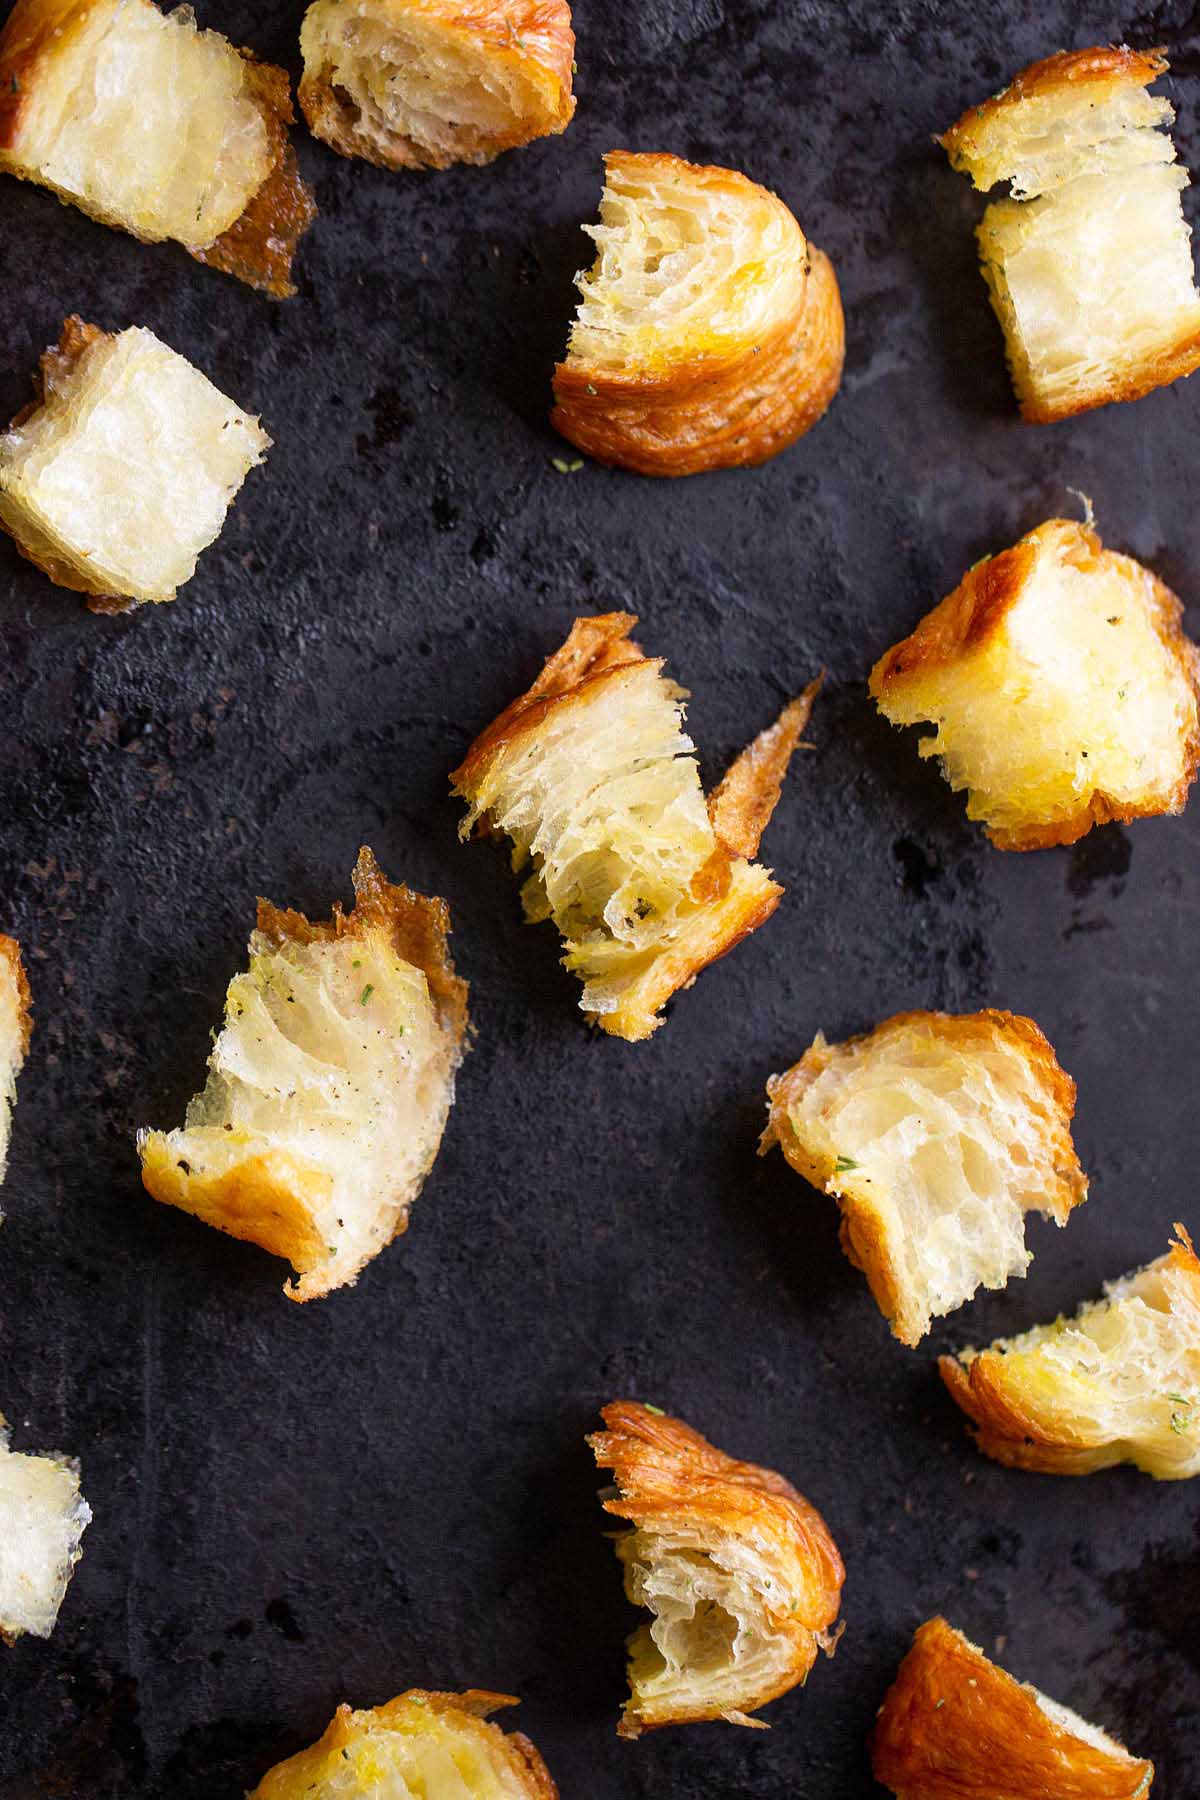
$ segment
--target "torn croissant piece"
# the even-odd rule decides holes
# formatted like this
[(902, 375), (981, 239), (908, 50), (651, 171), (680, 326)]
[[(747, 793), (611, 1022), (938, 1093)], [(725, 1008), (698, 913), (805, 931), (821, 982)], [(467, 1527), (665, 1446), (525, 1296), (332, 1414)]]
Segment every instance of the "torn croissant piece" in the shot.
[(943, 1618), (936, 1617), (921, 1625), (879, 1712), (870, 1743), (874, 1778), (901, 1800), (1138, 1800), (1150, 1791), (1154, 1764), (1131, 1755), (1119, 1742), (1066, 1707), (1000, 1669)]
[(709, 469), (760, 464), (784, 449), (816, 424), (839, 389), (844, 355), (844, 322), (836, 277), (827, 256), (807, 242), (790, 210), (775, 196), (738, 172), (689, 164), (672, 155), (615, 153), (608, 154), (600, 225), (586, 228), (599, 247), (593, 268), (577, 277), (581, 300), (564, 361), (555, 370), (553, 423), (562, 435), (595, 459), (649, 475), (681, 476)]
[(779, 1474), (729, 1457), (684, 1423), (638, 1402), (618, 1401), (602, 1409), (605, 1430), (587, 1439), (601, 1468), (612, 1470), (617, 1492), (604, 1500), (605, 1510), (632, 1522), (616, 1539), (628, 1600), (654, 1614), (629, 1640), (631, 1693), (617, 1731), (627, 1739), (661, 1726), (719, 1719), (764, 1728), (748, 1715), (806, 1680), (820, 1650), (833, 1654), (844, 1569), (836, 1546), (821, 1515)]
[(316, 214), (311, 194), (300, 178), (287, 130), (294, 117), (287, 73), (234, 47), (219, 33), (198, 28), (190, 5), (164, 13), (150, 0), (18, 0), (0, 37), (0, 169), (38, 183), (100, 221), (148, 242), (176, 240), (193, 255), (278, 298), (292, 294), (290, 271), (296, 244)]
[(558, 1800), (558, 1790), (535, 1746), (521, 1733), (506, 1733), (488, 1719), (498, 1709), (518, 1704), (513, 1696), (473, 1690), (460, 1694), (411, 1690), (376, 1708), (357, 1712), (343, 1703), (319, 1742), (271, 1769), (247, 1800), (366, 1800), (499, 1800)]
[(1136, 1273), (1106, 1285), (1104, 1299), (1085, 1304), (1076, 1315), (975, 1350), (940, 1358), (940, 1372), (953, 1398), (972, 1421), (978, 1447), (991, 1458), (1014, 1467), (1050, 1474), (1081, 1475), (1126, 1462), (1159, 1479), (1184, 1479), (1200, 1474), (1200, 1264), (1187, 1231), (1179, 1224), (1169, 1252)]
[(0, 933), (0, 1183), (5, 1177), (13, 1111), (16, 1101), (16, 1081), (28, 1051), (32, 1031), (31, 996), (18, 941)]
[(0, 1416), (0, 1637), (10, 1644), (24, 1632), (43, 1639), (51, 1636), (71, 1575), (81, 1555), (81, 1539), (93, 1515), (81, 1494), (78, 1463), (58, 1456), (23, 1454), (12, 1451), (4, 1419)]
[(585, 984), (580, 1008), (605, 1031), (633, 1042), (647, 1038), (660, 1024), (659, 1012), (671, 996), (770, 916), (784, 891), (753, 858), (819, 685), (815, 680), (741, 756), (706, 804), (692, 742), (682, 728), (684, 692), (663, 675), (663, 661), (647, 659), (629, 635), (637, 620), (627, 613), (577, 619), (568, 638), (531, 687), (482, 733), (450, 780), (470, 807), (460, 833), (465, 837), (481, 822), (513, 839), (516, 865), (531, 866), (521, 894), (528, 921), (554, 920), (567, 947), (563, 962)]
[(444, 169), (456, 163), (487, 164), (502, 152), (566, 130), (576, 109), (572, 89), (575, 42), (567, 0), (315, 0), (304, 16), (300, 38), (305, 71), (299, 89), (300, 105), (314, 134), (345, 156), (362, 158), (389, 169)]
[(306, 1301), (354, 1281), (364, 1265), (406, 1228), (409, 1211), (436, 1156), (451, 1104), (467, 1028), (467, 985), (456, 976), (447, 949), (447, 905), (386, 882), (368, 848), (361, 850), (354, 873), (356, 906), (348, 916), (336, 904), (331, 921), (318, 923), (260, 900), (247, 973), (235, 977), (227, 991), (225, 1022), (210, 1054), (207, 1086), (189, 1105), (184, 1129), (138, 1133), (143, 1182), (153, 1196), (290, 1261), (300, 1280), (285, 1290), (292, 1299)]
[(1200, 296), (1194, 284), (1190, 229), (1185, 222), (1180, 195), (1190, 181), (1165, 130), (1175, 118), (1170, 103), (1146, 91), (1169, 67), (1161, 49), (1141, 53), (1116, 45), (1059, 53), (1024, 70), (1007, 89), (966, 113), (940, 140), (955, 167), (966, 172), (981, 191), (1008, 180), (1013, 197), (990, 204), (977, 231), (984, 276), (1005, 335), (1011, 374), (1024, 419), (1045, 423), (1115, 401), (1129, 401), (1192, 372), (1200, 363)]
[(1053, 518), (1008, 549), (973, 566), (955, 590), (875, 664), (869, 688), (883, 715), (896, 725), (930, 724), (935, 729), (918, 743), (919, 755), (938, 757), (951, 788), (967, 792), (967, 817), (983, 822), (993, 844), (1004, 850), (1029, 850), (1073, 842), (1099, 823), (1182, 811), (1200, 759), (1200, 651), (1182, 630), (1183, 607), (1171, 590), (1133, 558), (1105, 550), (1092, 525)]
[(243, 411), (189, 362), (142, 327), (110, 335), (72, 315), (65, 321), (59, 343), (43, 354), (36, 384), (39, 396), (0, 436), (0, 522), (23, 554), (60, 586), (86, 594), (94, 612), (120, 612), (140, 603), (169, 601), (194, 572), (200, 552), (216, 539), (248, 471), (263, 460), (271, 442), (257, 418)]
[(1036, 1210), (1062, 1226), (1088, 1191), (1069, 1133), (1077, 1090), (1034, 1021), (998, 1010), (961, 1015), (919, 1011), (895, 1016), (868, 1033), (831, 1046), (820, 1033), (795, 1067), (768, 1082), (769, 1116), (759, 1154), (778, 1144), (795, 1170), (839, 1203), (842, 1249), (867, 1278), (873, 1295), (899, 1341), (915, 1347), (934, 1319), (963, 1305), (980, 1287), (1001, 1288), (1031, 1262), (1024, 1238), (1024, 1214)]

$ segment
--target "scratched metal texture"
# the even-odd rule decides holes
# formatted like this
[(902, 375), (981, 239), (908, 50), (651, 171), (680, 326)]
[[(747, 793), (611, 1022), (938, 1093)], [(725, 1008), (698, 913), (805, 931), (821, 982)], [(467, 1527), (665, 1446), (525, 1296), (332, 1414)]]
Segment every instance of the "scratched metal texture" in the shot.
[[(276, 306), (166, 247), (145, 248), (10, 180), (0, 184), (0, 413), (23, 404), (34, 359), (72, 310), (109, 328), (148, 325), (264, 418), (276, 444), (175, 605), (97, 619), (0, 545), (0, 923), (26, 947), (37, 1025), (20, 1091), (0, 1246), (0, 1400), (20, 1447), (77, 1454), (95, 1517), (54, 1638), (0, 1651), (0, 1796), (236, 1800), (274, 1761), (316, 1737), (340, 1699), (369, 1706), (412, 1684), (509, 1689), (568, 1800), (866, 1800), (866, 1732), (915, 1624), (940, 1609), (1009, 1666), (1154, 1757), (1169, 1800), (1200, 1792), (1200, 1593), (1195, 1492), (1120, 1471), (1076, 1482), (1010, 1474), (978, 1458), (934, 1373), (935, 1352), (1051, 1317), (1162, 1250), (1176, 1217), (1197, 1225), (1196, 946), (1199, 810), (1028, 857), (993, 852), (931, 767), (874, 715), (863, 684), (870, 663), (978, 558), (1090, 493), (1106, 540), (1143, 558), (1186, 598), (1200, 594), (1199, 382), (1044, 430), (1018, 425), (971, 241), (980, 203), (930, 136), (1036, 55), (1113, 38), (1170, 47), (1181, 153), (1200, 159), (1200, 18), (1190, 7), (893, 0), (579, 0), (579, 114), (568, 134), (479, 170), (392, 177), (296, 135), (322, 214), (299, 256), (299, 298)], [(256, 894), (326, 912), (367, 841), (393, 876), (449, 898), (478, 1033), (441, 1154), (406, 1235), (348, 1291), (299, 1309), (282, 1297), (283, 1266), (147, 1199), (138, 1184), (134, 1128), (179, 1121), (245, 946)], [(587, 1033), (549, 928), (525, 928), (502, 854), (459, 844), (445, 777), (476, 730), (529, 679), (578, 611), (636, 611), (643, 640), (692, 691), (691, 719), (709, 776), (820, 667), (829, 679), (765, 847), (788, 892), (775, 920), (682, 996), (654, 1041), (634, 1048)], [(838, 269), (850, 325), (843, 392), (813, 435), (762, 470), (658, 484), (591, 467), (560, 475), (546, 409), (607, 147), (670, 150), (743, 169), (780, 193)], [(844, 1035), (903, 1007), (991, 1005), (1033, 1014), (1080, 1084), (1077, 1139), (1094, 1194), (1064, 1233), (1035, 1223), (1031, 1276), (943, 1321), (917, 1353), (895, 1344), (837, 1243), (836, 1212), (775, 1157), (755, 1159), (765, 1082), (823, 1030)], [(627, 1611), (582, 1436), (617, 1394), (672, 1408), (732, 1451), (784, 1470), (824, 1512), (847, 1561), (844, 1642), (755, 1732), (710, 1725), (617, 1742)], [(201, 18), (296, 71), (299, 3), (209, 0)]]

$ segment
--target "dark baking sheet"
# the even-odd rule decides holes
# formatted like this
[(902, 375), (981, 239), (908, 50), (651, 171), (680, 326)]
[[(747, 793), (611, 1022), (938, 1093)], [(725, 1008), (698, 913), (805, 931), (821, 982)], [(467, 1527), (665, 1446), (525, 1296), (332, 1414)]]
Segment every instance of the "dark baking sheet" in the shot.
[[(991, 851), (937, 775), (873, 714), (862, 683), (869, 664), (978, 558), (1089, 492), (1104, 534), (1190, 597), (1200, 581), (1195, 465), (1200, 382), (1045, 430), (1018, 426), (971, 241), (979, 203), (930, 136), (1035, 55), (1112, 38), (1170, 46), (1181, 153), (1200, 160), (1198, 20), (1191, 7), (1009, 6), (981, 21), (975, 4), (579, 0), (579, 118), (567, 135), (477, 171), (395, 178), (297, 138), (323, 212), (300, 257), (301, 297), (277, 307), (167, 248), (144, 248), (9, 180), (0, 184), (0, 412), (24, 403), (34, 358), (70, 310), (110, 327), (148, 324), (264, 418), (277, 443), (176, 605), (98, 620), (0, 546), (0, 920), (27, 948), (38, 1022), (20, 1093), (0, 1248), (0, 1401), (22, 1446), (79, 1454), (95, 1518), (54, 1639), (0, 1652), (0, 1794), (230, 1800), (321, 1729), (339, 1699), (372, 1705), (411, 1684), (508, 1688), (567, 1796), (849, 1800), (872, 1792), (863, 1739), (915, 1623), (939, 1608), (1014, 1669), (1154, 1756), (1169, 1800), (1200, 1790), (1200, 1613), (1195, 1490), (1120, 1471), (1073, 1483), (1007, 1473), (977, 1457), (934, 1373), (934, 1352), (1050, 1317), (1164, 1248), (1172, 1220), (1196, 1215), (1195, 940), (1199, 814), (1095, 833), (1074, 850), (1016, 857)], [(325, 912), (366, 840), (392, 875), (449, 897), (478, 1032), (442, 1152), (408, 1233), (349, 1290), (299, 1310), (281, 1297), (283, 1265), (148, 1201), (138, 1183), (134, 1127), (180, 1120), (260, 893)], [(694, 692), (690, 717), (710, 775), (821, 666), (830, 676), (765, 848), (789, 890), (775, 921), (703, 978), (646, 1046), (588, 1036), (549, 928), (526, 928), (500, 852), (457, 844), (445, 772), (584, 610), (639, 612), (643, 639)], [(850, 319), (846, 383), (828, 419), (762, 471), (656, 484), (590, 467), (562, 477), (544, 415), (607, 147), (668, 149), (741, 168), (778, 190), (837, 266)], [(1034, 1223), (1032, 1275), (943, 1323), (917, 1354), (895, 1344), (836, 1242), (836, 1211), (774, 1158), (755, 1160), (764, 1082), (823, 1029), (841, 1035), (906, 1006), (1029, 1011), (1080, 1083), (1077, 1139), (1094, 1197), (1065, 1233)], [(848, 1564), (843, 1645), (753, 1733), (715, 1725), (616, 1741), (627, 1613), (582, 1437), (605, 1399), (628, 1393), (676, 1410), (730, 1450), (783, 1469), (824, 1511)], [(213, 0), (201, 18), (295, 69), (299, 4)]]

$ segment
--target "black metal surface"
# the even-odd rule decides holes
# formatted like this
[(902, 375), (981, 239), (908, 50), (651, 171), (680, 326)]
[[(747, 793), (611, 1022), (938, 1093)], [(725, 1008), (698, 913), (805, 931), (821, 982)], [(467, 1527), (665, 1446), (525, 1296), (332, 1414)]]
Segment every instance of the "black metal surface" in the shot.
[[(1198, 21), (1191, 7), (1006, 6), (803, 0), (579, 0), (579, 117), (567, 135), (477, 171), (394, 178), (297, 137), (322, 213), (300, 256), (301, 297), (278, 308), (168, 248), (146, 249), (11, 181), (0, 183), (0, 413), (24, 403), (35, 357), (71, 310), (108, 327), (147, 324), (263, 417), (276, 443), (177, 604), (99, 620), (0, 546), (0, 923), (26, 946), (38, 1021), (20, 1092), (0, 1249), (0, 1399), (20, 1446), (77, 1453), (95, 1518), (54, 1639), (0, 1651), (0, 1794), (230, 1800), (321, 1729), (339, 1699), (370, 1705), (411, 1684), (511, 1689), (565, 1796), (852, 1800), (873, 1790), (863, 1741), (915, 1623), (939, 1608), (1019, 1673), (1154, 1755), (1168, 1800), (1200, 1791), (1200, 1612), (1195, 1491), (1121, 1471), (1074, 1483), (1010, 1474), (977, 1457), (934, 1374), (934, 1352), (1049, 1317), (1164, 1249), (1172, 1220), (1195, 1215), (1194, 927), (1200, 810), (1029, 857), (992, 852), (933, 770), (873, 714), (862, 683), (869, 664), (977, 559), (1089, 492), (1106, 540), (1141, 557), (1187, 598), (1200, 581), (1194, 465), (1200, 382), (1045, 430), (1018, 426), (971, 243), (978, 202), (929, 137), (1034, 55), (1112, 38), (1170, 47), (1181, 154), (1200, 162)], [(440, 1157), (407, 1234), (349, 1290), (299, 1309), (281, 1297), (283, 1266), (145, 1198), (131, 1141), (137, 1124), (178, 1122), (247, 936), (256, 893), (326, 912), (365, 840), (392, 876), (449, 897), (478, 1032)], [(764, 850), (789, 890), (777, 918), (702, 979), (647, 1046), (588, 1037), (549, 928), (526, 928), (500, 852), (458, 845), (445, 777), (475, 730), (526, 682), (577, 612), (627, 607), (685, 685), (709, 775), (822, 664), (830, 678)], [(774, 187), (836, 264), (849, 316), (844, 391), (812, 436), (763, 470), (657, 484), (590, 467), (560, 476), (544, 413), (607, 149), (620, 144), (731, 164)], [(896, 1345), (836, 1243), (836, 1212), (775, 1157), (755, 1160), (765, 1076), (795, 1059), (818, 1027), (838, 1036), (904, 1007), (990, 1004), (1032, 1013), (1081, 1085), (1076, 1135), (1093, 1198), (1065, 1232), (1034, 1224), (1031, 1277), (943, 1322), (918, 1354)], [(602, 1401), (626, 1393), (676, 1410), (728, 1449), (783, 1469), (823, 1510), (847, 1560), (844, 1643), (756, 1734), (718, 1725), (616, 1741), (627, 1613), (582, 1439)], [(295, 69), (300, 4), (211, 0), (201, 18)]]

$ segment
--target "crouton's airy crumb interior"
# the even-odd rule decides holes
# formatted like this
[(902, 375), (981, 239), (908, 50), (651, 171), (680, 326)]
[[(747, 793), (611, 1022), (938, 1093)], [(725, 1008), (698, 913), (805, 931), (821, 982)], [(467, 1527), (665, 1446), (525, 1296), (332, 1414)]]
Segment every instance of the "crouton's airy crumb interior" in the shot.
[(1075, 1315), (992, 1344), (983, 1352), (968, 1350), (941, 1364), (950, 1393), (977, 1423), (980, 1448), (999, 1460), (1055, 1472), (1084, 1473), (1127, 1461), (1159, 1479), (1180, 1479), (1200, 1473), (1200, 1267), (1184, 1234), (1170, 1252), (1135, 1274), (1106, 1285), (1104, 1299), (1085, 1304)]
[(573, 44), (569, 11), (563, 0), (519, 0), (514, 4), (431, 4), (426, 0), (316, 0), (305, 15), (300, 40), (306, 69), (299, 99), (315, 131), (336, 147), (388, 167), (443, 168), (455, 163), (487, 163), (504, 149), (565, 128), (575, 110), (570, 88)]
[(24, 1633), (47, 1638), (53, 1629), (69, 1580), (79, 1558), (82, 1535), (92, 1515), (80, 1492), (78, 1466), (61, 1458), (21, 1454), (11, 1450), (4, 1420), (0, 1418), (0, 1635), (10, 1639)]
[(778, 1141), (795, 1167), (840, 1202), (845, 1248), (869, 1278), (876, 1299), (899, 1339), (913, 1346), (927, 1333), (932, 1319), (963, 1305), (980, 1287), (999, 1288), (1028, 1268), (1023, 1216), (1034, 1209), (1062, 1224), (1087, 1191), (1068, 1133), (1075, 1092), (1035, 1025), (1003, 1013), (956, 1016), (933, 1014), (900, 1015), (865, 1036), (829, 1046), (820, 1035), (797, 1067), (770, 1083), (771, 1111), (763, 1148)]
[[(276, 154), (244, 57), (219, 33), (199, 30), (189, 5), (164, 13), (148, 0), (91, 0), (42, 42), (37, 62), (13, 78), (21, 83), (22, 100), (15, 139), (0, 149), (0, 162), (51, 188), (98, 217), (150, 240), (173, 238), (191, 247), (207, 247), (234, 223), (270, 174)], [(14, 12), (8, 36), (14, 32), (25, 6)]]
[(919, 746), (921, 756), (938, 756), (951, 787), (968, 792), (968, 817), (983, 821), (999, 847), (1019, 849), (1074, 840), (1096, 822), (1182, 810), (1200, 751), (1200, 658), (1181, 630), (1182, 606), (1170, 591), (1134, 559), (1104, 550), (1094, 531), (1070, 521), (1054, 520), (1028, 535), (1016, 548), (984, 563), (871, 673), (871, 690), (885, 715), (896, 725), (933, 724)]
[(460, 1696), (413, 1690), (371, 1711), (354, 1711), (343, 1705), (320, 1741), (269, 1772), (248, 1800), (413, 1800), (557, 1800), (557, 1790), (536, 1749), (519, 1733), (508, 1734), (485, 1718), (493, 1710), (515, 1704), (511, 1696), (469, 1692)]
[(674, 157), (614, 153), (607, 158), (599, 225), (585, 227), (599, 250), (592, 269), (577, 276), (581, 299), (568, 344), (568, 360), (618, 376), (625, 371), (642, 383), (658, 374), (667, 380), (680, 364), (751, 347), (766, 340), (802, 308), (806, 279), (806, 242), (793, 215), (775, 196), (734, 171), (695, 167)]

